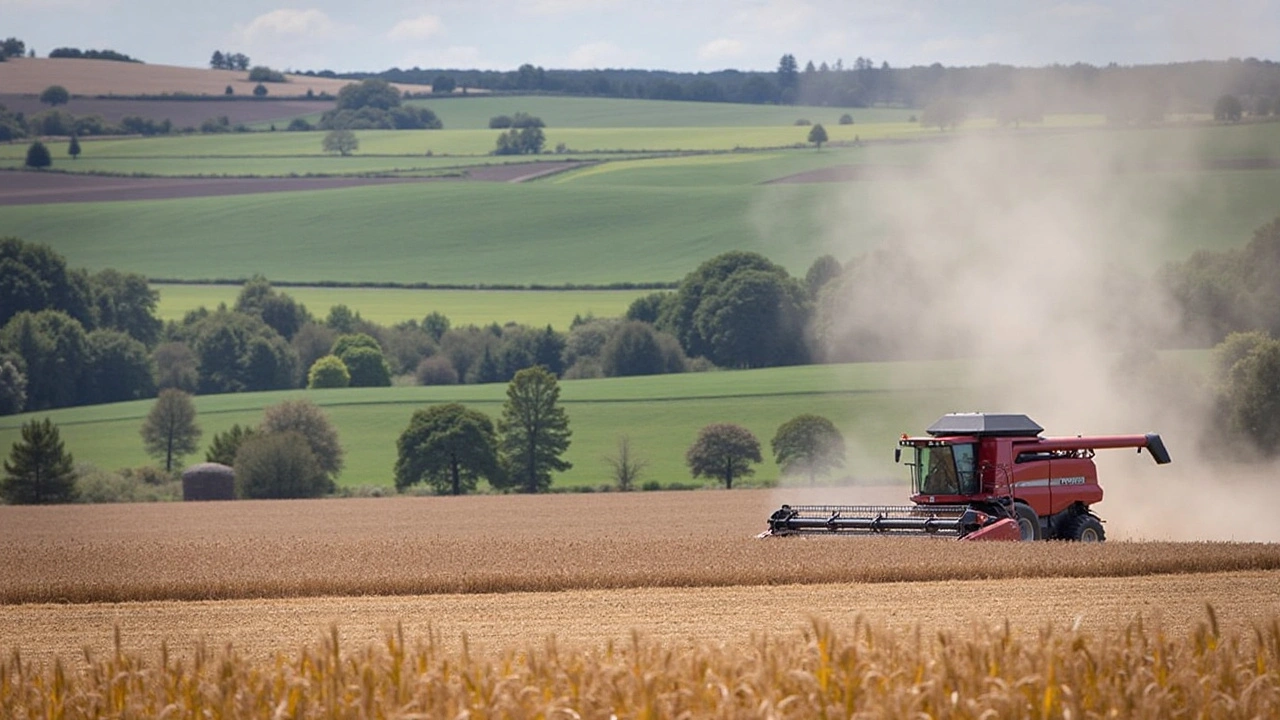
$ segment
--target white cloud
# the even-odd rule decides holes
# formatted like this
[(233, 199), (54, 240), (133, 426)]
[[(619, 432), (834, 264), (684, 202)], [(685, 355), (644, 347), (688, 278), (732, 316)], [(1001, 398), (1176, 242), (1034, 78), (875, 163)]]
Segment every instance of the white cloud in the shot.
[(1049, 8), (1046, 13), (1051, 19), (1074, 21), (1095, 21), (1109, 19), (1115, 14), (1111, 8), (1098, 3), (1082, 2), (1064, 2)]
[(353, 44), (359, 42), (362, 31), (358, 28), (345, 26), (336, 22), (320, 9), (306, 9), (279, 9), (256, 17), (246, 25), (237, 25), (232, 35), (233, 44), (248, 54), (256, 64), (286, 67), (326, 67), (336, 61), (332, 51), (336, 40), (342, 39)]
[(319, 9), (278, 9), (254, 18), (248, 25), (238, 28), (238, 33), (245, 42), (253, 44), (275, 40), (292, 40), (296, 39), (319, 40), (331, 39), (340, 33), (340, 26)]
[(776, 34), (781, 33), (791, 33), (806, 27), (811, 27), (815, 14), (814, 8), (806, 2), (795, 0), (768, 0), (770, 1), (740, 10), (734, 16), (736, 21), (757, 32)]
[(635, 66), (639, 61), (638, 54), (625, 51), (613, 43), (601, 41), (581, 45), (571, 51), (562, 63), (556, 63), (560, 67), (579, 69), (596, 69), (610, 67), (622, 67)]
[(387, 35), (391, 40), (424, 40), (439, 34), (443, 29), (443, 22), (439, 16), (429, 14), (425, 14), (414, 18), (403, 20), (396, 24)]
[(707, 61), (714, 60), (730, 60), (743, 56), (745, 49), (744, 43), (738, 40), (729, 38), (718, 38), (701, 45), (697, 52), (697, 57), (701, 60)]
[(491, 62), (483, 61), (479, 48), (472, 46), (451, 46), (446, 48), (438, 48), (418, 50), (408, 53), (400, 58), (399, 67), (416, 67), (430, 69), (499, 69)]
[(618, 5), (618, 0), (531, 0), (527, 3), (526, 10), (535, 14), (548, 15), (556, 15), (598, 10)]

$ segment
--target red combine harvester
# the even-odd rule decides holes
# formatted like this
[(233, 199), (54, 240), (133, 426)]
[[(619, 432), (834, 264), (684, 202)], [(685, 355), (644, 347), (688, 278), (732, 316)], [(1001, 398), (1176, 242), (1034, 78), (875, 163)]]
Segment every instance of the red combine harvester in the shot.
[(894, 458), (901, 463), (904, 448), (911, 468), (914, 506), (784, 505), (770, 516), (767, 530), (760, 537), (775, 535), (851, 533), (874, 534), (947, 534), (966, 540), (1026, 540), (1057, 539), (1100, 542), (1106, 537), (1100, 520), (1089, 508), (1104, 498), (1092, 457), (1097, 449), (1122, 448), (1146, 448), (1158, 465), (1171, 462), (1159, 434), (1106, 436), (1040, 437), (1043, 428), (1024, 415), (967, 413), (945, 415), (927, 429), (928, 437), (902, 436)]

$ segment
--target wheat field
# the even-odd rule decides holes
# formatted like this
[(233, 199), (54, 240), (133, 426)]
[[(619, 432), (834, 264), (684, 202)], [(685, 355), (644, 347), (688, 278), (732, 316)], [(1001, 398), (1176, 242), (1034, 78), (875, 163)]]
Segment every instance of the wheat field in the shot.
[(1265, 717), (1280, 709), (1280, 545), (1260, 543), (965, 543), (942, 539), (816, 537), (755, 539), (769, 513), (784, 501), (888, 502), (900, 499), (900, 488), (861, 488), (830, 499), (831, 490), (755, 490), (540, 496), (423, 497), (101, 506), (0, 507), (0, 717), (442, 717), (814, 717), (818, 716), (1049, 717), (1205, 715), (1219, 717)]
[[(823, 537), (756, 539), (769, 513), (786, 498), (793, 502), (811, 494), (790, 489), (529, 496), (418, 497), (31, 508), (0, 507), (0, 603), (69, 603), (457, 593), (533, 592), (640, 587), (712, 587), (827, 583), (927, 581), (1049, 577), (1117, 577), (1169, 573), (1280, 570), (1280, 545), (1261, 543), (1108, 543), (1090, 546), (1061, 543), (963, 543), (941, 538)], [(880, 500), (901, 493), (897, 488), (866, 490), (861, 496)]]
[(1274, 620), (1249, 634), (1223, 633), (1211, 606), (1204, 620), (1191, 632), (1172, 637), (1135, 620), (1113, 636), (1047, 629), (1031, 637), (1015, 633), (1009, 626), (903, 635), (859, 619), (842, 628), (816, 619), (804, 631), (777, 638), (760, 634), (744, 648), (702, 644), (687, 649), (649, 641), (640, 636), (590, 649), (563, 647), (554, 638), (494, 655), (442, 649), (433, 634), (411, 641), (398, 629), (381, 642), (346, 651), (336, 629), (325, 640), (261, 663), (248, 660), (229, 647), (215, 652), (201, 644), (188, 656), (176, 657), (163, 645), (154, 660), (125, 651), (119, 644), (100, 657), (86, 650), (81, 671), (58, 662), (44, 670), (14, 653), (0, 668), (0, 711), (8, 718), (190, 717), (231, 718), (425, 718), (429, 717), (574, 718), (721, 717), (725, 718), (906, 717), (953, 718), (1216, 717), (1270, 717), (1280, 710), (1280, 621)]

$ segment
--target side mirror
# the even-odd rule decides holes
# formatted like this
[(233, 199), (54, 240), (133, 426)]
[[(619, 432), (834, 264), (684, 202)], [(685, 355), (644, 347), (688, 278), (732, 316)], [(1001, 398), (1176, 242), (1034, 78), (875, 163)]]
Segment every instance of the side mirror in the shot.
[(895, 464), (900, 463), (901, 457), (901, 447), (895, 449), (894, 454), (894, 458)]

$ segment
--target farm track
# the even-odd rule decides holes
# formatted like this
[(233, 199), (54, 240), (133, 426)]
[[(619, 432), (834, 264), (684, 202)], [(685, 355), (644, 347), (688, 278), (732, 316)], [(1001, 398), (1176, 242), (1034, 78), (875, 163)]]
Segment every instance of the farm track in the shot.
[(381, 185), (449, 181), (503, 182), (518, 183), (578, 168), (587, 163), (533, 162), (472, 166), (461, 169), (459, 174), (428, 177), (289, 177), (217, 178), (125, 177), (64, 173), (46, 173), (22, 171), (0, 171), (0, 206), (84, 202), (155, 200), (318, 190)]

